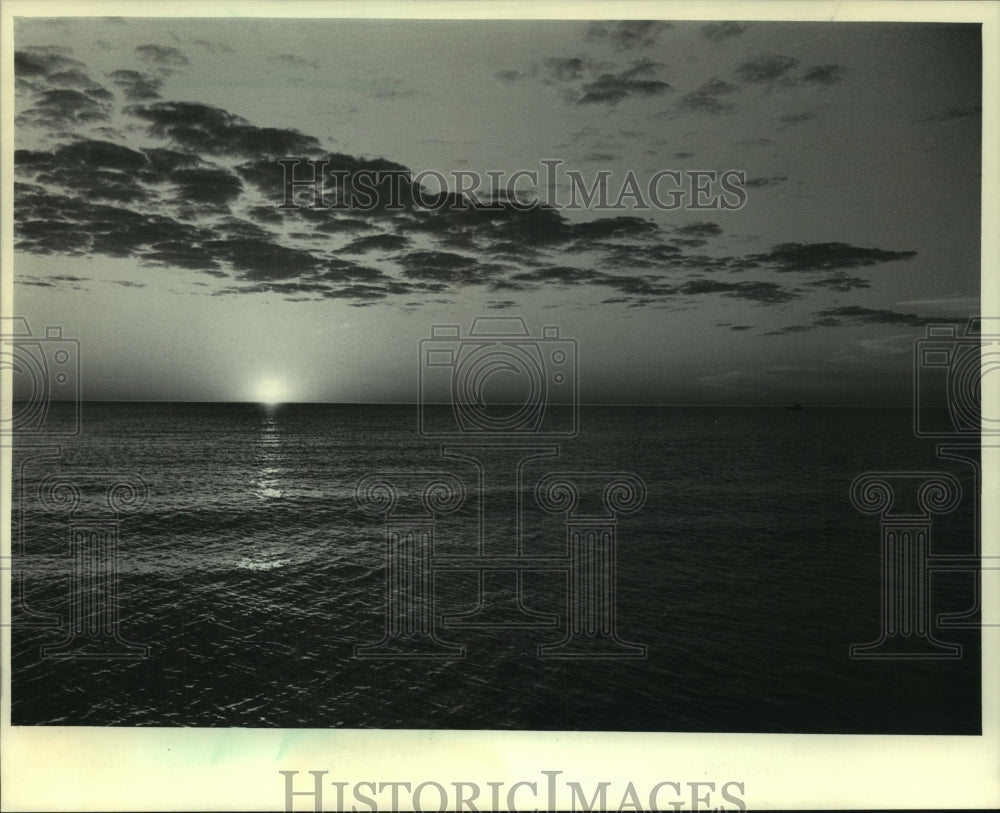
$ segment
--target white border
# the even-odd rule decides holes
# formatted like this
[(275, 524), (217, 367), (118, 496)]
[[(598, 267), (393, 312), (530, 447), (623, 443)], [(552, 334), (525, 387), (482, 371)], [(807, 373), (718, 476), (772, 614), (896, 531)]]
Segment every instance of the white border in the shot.
[[(315, 730), (10, 728), (10, 639), (2, 636), (3, 680), (0, 714), (0, 807), (4, 810), (280, 810), (284, 802), (282, 770), (330, 772), (327, 780), (496, 781), (540, 780), (540, 770), (561, 770), (588, 788), (599, 779), (648, 788), (660, 781), (743, 781), (749, 808), (992, 808), (1000, 805), (1000, 628), (983, 630), (983, 737), (953, 737), (483, 732)], [(0, 132), (0, 209), (3, 217), (0, 235), (0, 314), (13, 313), (12, 278), (13, 16), (186, 16), (605, 19), (756, 19), (832, 21), (917, 21), (982, 22), (984, 60), (982, 314), (1000, 314), (1000, 276), (996, 272), (1000, 246), (1000, 140), (1000, 4), (993, 2), (755, 2), (572, 2), (459, 3), (455, 2), (75, 2), (8, 0), (0, 7), (3, 117)], [(1000, 507), (1000, 455), (984, 450), (983, 554), (1000, 556), (1000, 540), (995, 533)], [(10, 450), (0, 449), (2, 553), (10, 553)], [(9, 622), (10, 572), (3, 570), (0, 621)], [(984, 619), (1000, 619), (1000, 596), (985, 595)], [(4, 409), (9, 409), (9, 379), (3, 381)], [(982, 394), (995, 405), (997, 391)]]

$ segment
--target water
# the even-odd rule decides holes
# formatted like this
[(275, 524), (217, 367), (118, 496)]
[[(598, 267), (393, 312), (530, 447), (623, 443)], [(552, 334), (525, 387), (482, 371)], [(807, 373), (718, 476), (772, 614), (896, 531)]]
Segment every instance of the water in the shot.
[[(63, 445), (61, 459), (46, 458), (23, 437), (15, 452), (14, 532), (23, 534), (23, 601), (14, 601), (12, 723), (56, 725), (303, 727), (849, 733), (979, 733), (980, 667), (978, 631), (949, 629), (935, 634), (965, 647), (960, 660), (860, 661), (848, 657), (850, 644), (873, 641), (879, 635), (879, 517), (857, 513), (847, 495), (854, 476), (869, 470), (951, 471), (972, 494), (971, 468), (934, 458), (933, 444), (913, 438), (907, 410), (638, 407), (585, 407), (579, 437), (561, 442), (560, 456), (525, 464), (523, 547), (526, 554), (558, 556), (567, 548), (561, 518), (542, 514), (531, 492), (536, 478), (549, 471), (629, 471), (641, 476), (649, 493), (642, 509), (618, 520), (617, 635), (648, 647), (645, 659), (539, 660), (536, 648), (565, 636), (567, 576), (557, 571), (524, 573), (521, 593), (526, 609), (558, 615), (559, 627), (438, 628), (440, 640), (466, 646), (465, 657), (450, 660), (358, 659), (354, 647), (379, 641), (384, 632), (386, 552), (381, 521), (355, 504), (355, 483), (377, 471), (453, 471), (471, 491), (467, 504), (439, 524), (435, 555), (472, 555), (478, 545), (474, 466), (441, 457), (439, 445), (417, 435), (414, 406), (86, 403), (82, 434)], [(41, 656), (39, 648), (65, 639), (65, 628), (36, 626), (55, 615), (67, 620), (71, 568), (67, 514), (42, 510), (38, 487), (55, 472), (79, 483), (86, 504), (126, 474), (148, 484), (147, 504), (119, 520), (118, 603), (120, 636), (150, 649), (146, 659), (60, 659)], [(478, 583), (473, 572), (437, 572), (436, 613), (450, 617), (475, 609)], [(934, 521), (934, 552), (966, 553), (973, 545), (974, 514), (968, 498), (958, 510)], [(498, 551), (514, 540), (510, 483), (489, 481), (486, 541)], [(936, 575), (932, 584), (934, 613), (966, 610), (973, 600), (970, 574)], [(488, 600), (511, 601), (513, 578), (487, 577)], [(70, 420), (57, 404), (49, 421)]]

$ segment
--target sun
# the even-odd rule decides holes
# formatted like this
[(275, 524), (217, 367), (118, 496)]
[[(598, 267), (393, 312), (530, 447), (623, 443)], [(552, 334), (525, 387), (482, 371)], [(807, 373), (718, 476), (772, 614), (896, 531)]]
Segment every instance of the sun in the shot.
[(271, 377), (261, 379), (255, 384), (255, 391), (256, 397), (259, 402), (267, 404), (276, 404), (284, 402), (288, 396), (288, 388), (285, 382), (280, 379)]

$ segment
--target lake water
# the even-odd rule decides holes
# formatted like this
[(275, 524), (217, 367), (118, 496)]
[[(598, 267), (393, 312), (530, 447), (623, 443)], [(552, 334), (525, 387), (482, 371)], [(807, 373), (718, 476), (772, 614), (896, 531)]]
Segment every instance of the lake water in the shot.
[[(12, 719), (15, 725), (188, 726), (972, 734), (980, 731), (980, 655), (977, 629), (937, 629), (936, 615), (969, 609), (975, 597), (969, 572), (936, 573), (929, 586), (935, 637), (963, 647), (961, 657), (946, 659), (852, 659), (849, 647), (879, 638), (881, 596), (879, 516), (857, 512), (848, 495), (853, 478), (866, 471), (950, 471), (966, 491), (959, 509), (934, 518), (932, 551), (965, 554), (974, 548), (973, 468), (936, 457), (933, 443), (914, 438), (908, 410), (690, 407), (583, 407), (578, 437), (502, 444), (471, 438), (442, 453), (442, 442), (420, 436), (414, 406), (84, 403), (82, 431), (55, 452), (21, 437), (15, 449), (13, 512), (15, 548)], [(604, 481), (630, 472), (647, 492), (640, 509), (616, 516), (613, 579), (581, 617), (578, 570), (567, 552), (566, 516), (541, 508), (534, 487), (551, 472), (572, 472), (600, 506)], [(417, 582), (389, 578), (384, 518), (359, 507), (355, 486), (366, 476), (382, 472), (415, 489), (434, 476), (462, 485), (465, 501), (427, 531), (434, 539)], [(448, 658), (394, 658), (392, 648), (363, 649), (382, 640), (388, 623), (420, 624), (385, 612), (392, 591), (433, 591), (432, 636)], [(611, 600), (614, 634), (598, 641), (603, 658), (539, 657), (539, 646), (559, 644), (573, 624), (601, 630)], [(72, 534), (117, 523), (118, 546), (112, 575), (71, 549)], [(489, 557), (538, 556), (539, 568), (477, 571), (467, 563), (480, 552)], [(142, 506), (118, 502), (118, 514), (108, 512), (107, 488), (131, 478), (149, 492)], [(88, 613), (117, 629), (117, 658), (72, 627), (88, 630)], [(69, 481), (79, 489), (81, 503), (72, 516), (52, 485)], [(72, 578), (86, 571), (103, 586), (83, 601)], [(595, 527), (609, 527), (592, 506), (578, 514)], [(71, 421), (70, 409), (56, 403), (49, 421)]]

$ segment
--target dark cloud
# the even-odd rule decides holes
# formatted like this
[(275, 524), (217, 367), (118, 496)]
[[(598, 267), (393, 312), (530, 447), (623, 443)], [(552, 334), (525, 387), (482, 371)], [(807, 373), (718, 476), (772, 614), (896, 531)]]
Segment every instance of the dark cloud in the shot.
[(820, 84), (827, 85), (835, 84), (843, 80), (847, 70), (844, 65), (834, 64), (826, 64), (811, 67), (801, 77), (803, 81)]
[(924, 120), (929, 122), (948, 121), (970, 118), (974, 118), (981, 117), (982, 111), (982, 107), (978, 105), (976, 106), (957, 108), (951, 108), (939, 114), (929, 116)]
[(51, 89), (36, 94), (36, 104), (17, 117), (17, 125), (32, 124), (62, 129), (84, 124), (109, 120), (111, 108), (107, 101), (96, 98), (91, 94), (73, 89)]
[(48, 83), (62, 88), (71, 88), (80, 90), (92, 98), (103, 101), (113, 100), (113, 94), (101, 85), (90, 78), (85, 72), (78, 68), (72, 68), (62, 71), (51, 73), (47, 76)]
[(203, 39), (194, 39), (191, 44), (196, 45), (211, 53), (221, 52), (226, 53), (234, 53), (234, 49), (225, 43), (208, 41)]
[(816, 119), (816, 113), (812, 111), (804, 111), (802, 112), (783, 115), (779, 117), (779, 121), (782, 125), (782, 129)]
[(587, 70), (587, 64), (582, 58), (550, 58), (544, 61), (545, 74), (549, 77), (554, 80), (566, 82), (575, 80), (584, 75)]
[(145, 200), (149, 194), (140, 182), (141, 172), (147, 168), (148, 160), (142, 153), (106, 141), (82, 140), (61, 147), (51, 153), (45, 152), (15, 151), (15, 166), (21, 176), (31, 176), (34, 181), (52, 187), (60, 187), (76, 191), (92, 199), (127, 203)]
[(719, 78), (715, 77), (696, 89), (684, 95), (677, 103), (677, 107), (683, 110), (705, 112), (716, 114), (732, 111), (734, 104), (720, 101), (719, 97), (728, 95), (737, 91), (738, 87)]
[(15, 183), (15, 234), (18, 239), (17, 249), (37, 254), (72, 254), (88, 253), (116, 257), (134, 256), (144, 261), (155, 262), (162, 257), (169, 259), (172, 254), (171, 246), (180, 246), (190, 262), (184, 266), (205, 269), (216, 269), (219, 265), (208, 253), (196, 250), (197, 246), (212, 234), (209, 230), (183, 223), (165, 216), (148, 214), (119, 206), (97, 203), (92, 200), (53, 192), (36, 184)]
[[(841, 306), (818, 311), (816, 315), (838, 321), (847, 319), (856, 323), (881, 324), (894, 324), (921, 327), (929, 323), (944, 322), (950, 322), (955, 320), (937, 316), (923, 317), (910, 313), (902, 313), (885, 309), (874, 309), (858, 306)], [(828, 320), (825, 324), (832, 325)]]
[(585, 245), (589, 245), (589, 241), (597, 241), (612, 238), (633, 238), (652, 237), (661, 231), (659, 227), (654, 221), (632, 216), (620, 216), (597, 219), (579, 223), (572, 226), (570, 234), (579, 240)]
[(844, 274), (836, 274), (817, 280), (811, 281), (806, 284), (812, 287), (818, 287), (825, 288), (839, 292), (848, 292), (852, 290), (870, 288), (870, 282), (863, 278), (851, 276)]
[(134, 173), (146, 168), (148, 164), (148, 158), (141, 152), (110, 142), (98, 140), (81, 140), (59, 148), (54, 154), (54, 159), (68, 165), (78, 164), (87, 169), (99, 167)]
[(512, 83), (524, 79), (529, 78), (531, 74), (517, 70), (512, 69), (500, 70), (495, 74), (497, 78), (506, 83)]
[(733, 325), (728, 327), (732, 331), (743, 331), (754, 328), (754, 325)]
[(319, 142), (313, 137), (304, 135), (297, 130), (255, 126), (238, 116), (216, 107), (191, 102), (160, 102), (145, 106), (132, 106), (126, 110), (149, 123), (148, 128), (151, 135), (168, 138), (176, 144), (197, 153), (227, 154), (239, 156), (267, 156), (311, 155), (320, 150)]
[(609, 287), (622, 293), (634, 296), (643, 296), (653, 299), (673, 296), (677, 291), (672, 286), (656, 282), (645, 278), (627, 275), (602, 274), (593, 279), (594, 284)]
[(761, 334), (763, 336), (780, 336), (807, 332), (813, 329), (813, 326), (799, 325), (798, 324), (788, 326)]
[(403, 269), (403, 275), (410, 279), (426, 280), (454, 284), (480, 284), (488, 281), (502, 270), (502, 266), (494, 264), (483, 264), (470, 257), (449, 252), (424, 250), (412, 252), (398, 258), (398, 262)]
[(656, 43), (658, 37), (665, 30), (673, 26), (668, 22), (647, 20), (627, 20), (623, 21), (601, 22), (592, 23), (587, 30), (587, 38), (591, 40), (611, 42), (617, 49), (624, 50), (648, 47)]
[(746, 188), (765, 188), (780, 185), (788, 180), (787, 176), (776, 174), (778, 175), (756, 177), (747, 179), (742, 185)]
[(591, 281), (599, 276), (597, 272), (587, 269), (580, 269), (567, 266), (550, 266), (531, 271), (514, 274), (511, 279), (521, 282), (545, 283), (566, 285)]
[(169, 46), (164, 46), (153, 44), (146, 44), (135, 47), (135, 51), (140, 58), (168, 73), (173, 69), (182, 67), (189, 64), (189, 60), (179, 49)]
[(675, 246), (662, 244), (644, 245), (633, 243), (607, 244), (601, 247), (602, 253), (602, 266), (624, 269), (664, 268), (678, 266), (680, 258), (681, 249)]
[(160, 98), (161, 80), (148, 74), (132, 70), (117, 70), (108, 75), (113, 82), (124, 90), (126, 99), (132, 101), (145, 101)]
[(611, 153), (593, 152), (594, 153), (589, 153), (583, 156), (584, 161), (601, 163), (615, 161), (621, 158), (621, 156)]
[[(820, 289), (843, 292), (866, 287), (869, 281), (842, 271), (907, 258), (914, 254), (834, 243), (778, 245), (760, 254), (717, 258), (694, 252), (723, 231), (717, 223), (691, 222), (665, 233), (652, 219), (625, 215), (574, 222), (552, 207), (514, 205), (502, 196), (482, 204), (446, 192), (418, 195), (408, 168), (390, 161), (322, 151), (319, 141), (295, 130), (261, 127), (223, 109), (203, 104), (155, 101), (161, 80), (141, 71), (118, 70), (108, 76), (132, 104), (124, 108), (161, 147), (141, 144), (142, 130), (132, 126), (127, 139), (109, 128), (101, 138), (60, 135), (50, 149), (16, 151), (16, 250), (43, 255), (130, 257), (156, 275), (163, 269), (188, 270), (227, 279), (224, 294), (270, 294), (293, 300), (333, 299), (364, 307), (397, 296), (456, 294), (467, 286), (480, 286), (497, 308), (511, 306), (505, 295), (547, 287), (578, 287), (615, 294), (608, 301), (639, 307), (687, 306), (692, 298), (706, 296), (735, 298), (763, 306), (779, 305)], [(328, 171), (387, 170), (402, 176), (398, 211), (386, 211), (387, 193), (372, 210), (276, 209), (284, 197), (284, 170), (275, 160), (290, 154), (326, 159)], [(644, 58), (594, 78), (597, 66), (562, 57), (533, 73), (559, 81), (578, 103), (613, 104), (632, 95), (657, 95), (670, 86), (655, 79), (659, 64)], [(53, 73), (60, 86), (29, 90), (36, 108), (52, 93), (76, 93), (103, 114), (111, 108), (98, 98), (83, 67), (29, 52), (23, 61), (44, 86)], [(762, 273), (820, 271), (795, 288), (760, 278)], [(715, 77), (697, 90), (707, 99), (736, 93), (736, 86)], [(614, 161), (617, 146), (588, 138), (589, 160)], [(87, 112), (70, 107), (51, 116), (62, 124)], [(785, 177), (751, 179), (750, 186), (773, 186)], [(178, 63), (166, 54), (148, 52), (146, 59)], [(352, 261), (366, 254), (376, 259), (371, 267)], [(734, 278), (730, 273), (754, 271), (754, 280)], [(818, 314), (822, 318), (849, 321), (857, 316)], [(337, 197), (332, 181), (327, 186), (328, 203)], [(39, 283), (57, 285), (71, 282), (49, 278)], [(299, 190), (311, 204), (311, 189)]]
[(309, 252), (284, 246), (267, 240), (234, 238), (225, 240), (208, 240), (201, 245), (210, 255), (228, 263), (244, 280), (255, 281), (290, 279), (304, 275), (322, 266), (321, 260)]
[(596, 80), (582, 84), (579, 95), (575, 96), (576, 104), (604, 104), (613, 106), (627, 98), (635, 96), (655, 96), (665, 94), (671, 88), (667, 82), (651, 79), (637, 79), (638, 75), (649, 73), (655, 63), (640, 61), (618, 74), (602, 74)]
[(178, 186), (184, 200), (199, 203), (226, 204), (234, 200), (241, 194), (243, 186), (238, 177), (229, 171), (219, 168), (186, 168), (173, 171), (169, 176), (169, 180)]
[(292, 54), (283, 53), (269, 58), (270, 61), (289, 67), (318, 69), (318, 64), (314, 61), (310, 61)]
[(798, 64), (798, 60), (791, 57), (779, 55), (765, 55), (748, 60), (738, 67), (737, 72), (744, 81), (748, 82), (769, 83), (786, 76), (787, 72)]
[(379, 234), (357, 238), (341, 250), (344, 253), (366, 253), (374, 250), (393, 251), (405, 248), (409, 242), (407, 238), (399, 235)]
[(717, 236), (723, 233), (722, 227), (715, 223), (707, 222), (696, 222), (676, 227), (675, 232), (680, 234), (701, 237), (706, 237)]
[(706, 24), (699, 29), (701, 36), (712, 41), (719, 42), (727, 40), (740, 35), (746, 31), (748, 26), (734, 21), (720, 21)]
[(891, 251), (874, 248), (864, 248), (838, 242), (805, 244), (799, 243), (786, 243), (777, 245), (765, 253), (750, 255), (749, 259), (772, 268), (779, 272), (795, 272), (822, 271), (863, 267), (890, 262), (909, 259), (916, 255), (916, 251)]
[(141, 151), (148, 158), (153, 175), (156, 180), (166, 179), (171, 173), (180, 168), (193, 167), (198, 165), (202, 162), (198, 157), (191, 154), (165, 148), (145, 148)]
[(623, 71), (619, 74), (622, 78), (631, 79), (640, 76), (651, 75), (655, 73), (659, 68), (663, 67), (662, 63), (644, 57), (634, 61)]
[(708, 279), (700, 279), (685, 283), (678, 288), (678, 292), (687, 295), (714, 293), (720, 293), (727, 297), (744, 299), (761, 304), (779, 304), (791, 301), (799, 297), (798, 293), (772, 282), (762, 281), (749, 281), (734, 283)]
[(57, 72), (75, 69), (82, 70), (86, 68), (85, 64), (68, 56), (66, 51), (59, 49), (52, 49), (44, 48), (31, 48), (15, 51), (14, 58), (15, 75), (22, 78), (33, 77), (45, 77)]

